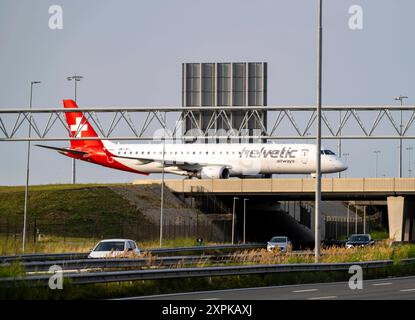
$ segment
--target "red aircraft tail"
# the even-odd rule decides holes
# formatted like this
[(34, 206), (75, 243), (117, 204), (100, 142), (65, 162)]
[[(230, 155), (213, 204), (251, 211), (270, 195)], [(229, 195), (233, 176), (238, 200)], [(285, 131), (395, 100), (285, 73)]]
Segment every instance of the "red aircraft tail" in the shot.
[[(98, 136), (93, 128), (85, 117), (83, 113), (79, 112), (65, 112), (69, 132), (70, 130), (70, 137), (78, 137), (76, 138), (85, 137), (98, 137)], [(103, 148), (103, 144), (101, 140), (71, 140), (70, 145), (71, 149), (76, 149), (82, 147), (98, 148), (97, 147)], [(63, 100), (64, 108), (69, 109), (74, 109), (79, 108), (74, 100)]]
[[(84, 140), (81, 138), (86, 138), (99, 137), (82, 112), (75, 111), (73, 112), (65, 112), (66, 119), (71, 138), (76, 137), (82, 139), (76, 140), (70, 140), (70, 148), (55, 147), (53, 146), (37, 145), (40, 147), (51, 149), (69, 157), (97, 164), (114, 169), (136, 173), (148, 175), (148, 173), (137, 170), (130, 165), (121, 162), (114, 158), (113, 154), (108, 151), (104, 145), (114, 145), (105, 140)], [(76, 109), (78, 108), (74, 100), (63, 100), (65, 110), (66, 109)]]

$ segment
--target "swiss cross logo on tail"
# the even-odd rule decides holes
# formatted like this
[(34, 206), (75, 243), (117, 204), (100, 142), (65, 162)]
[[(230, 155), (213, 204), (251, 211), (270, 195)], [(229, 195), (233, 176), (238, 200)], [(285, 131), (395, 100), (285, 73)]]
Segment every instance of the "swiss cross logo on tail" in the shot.
[(77, 117), (75, 121), (77, 122), (73, 125), (70, 125), (70, 130), (72, 134), (76, 134), (76, 136), (77, 138), (82, 137), (82, 132), (87, 131), (88, 131), (88, 124), (86, 123), (81, 124), (82, 120), (82, 117)]

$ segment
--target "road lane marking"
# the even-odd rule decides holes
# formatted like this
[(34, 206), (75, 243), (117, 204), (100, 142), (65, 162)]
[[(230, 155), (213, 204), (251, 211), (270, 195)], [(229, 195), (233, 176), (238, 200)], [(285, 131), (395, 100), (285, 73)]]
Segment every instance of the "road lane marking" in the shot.
[(337, 298), (337, 296), (325, 296), (323, 297), (318, 297), (308, 298), (308, 300), (313, 300), (326, 299), (330, 299)]
[(413, 289), (405, 289), (399, 290), (402, 292), (408, 292), (415, 291), (415, 288), (411, 288)]
[[(287, 285), (263, 287), (254, 287), (246, 288), (230, 289), (214, 290), (208, 292), (210, 293), (217, 293), (238, 292), (264, 290), (287, 288), (303, 287), (305, 284), (297, 284), (295, 285)], [(131, 300), (152, 299), (156, 299), (162, 297), (169, 297), (184, 296), (208, 293), (205, 291), (194, 291), (190, 292), (179, 293), (169, 294), (164, 294), (152, 295), (129, 297), (109, 299), (110, 300)], [(406, 276), (404, 277), (400, 277), (384, 278), (368, 280), (364, 283), (370, 283), (378, 281), (387, 281), (396, 280), (400, 281), (405, 280), (415, 280), (415, 276)], [(342, 285), (346, 285), (349, 283), (346, 281), (336, 281), (334, 282), (326, 282), (314, 283), (311, 285), (315, 286), (319, 285), (323, 286)]]
[(392, 285), (392, 283), (388, 282), (390, 283), (380, 283), (372, 284), (372, 286), (379, 286)]
[(318, 291), (318, 289), (305, 289), (303, 290), (299, 290), (291, 291), (294, 293), (310, 292)]
[(200, 299), (203, 300), (219, 300), (219, 298), (203, 298), (205, 299)]

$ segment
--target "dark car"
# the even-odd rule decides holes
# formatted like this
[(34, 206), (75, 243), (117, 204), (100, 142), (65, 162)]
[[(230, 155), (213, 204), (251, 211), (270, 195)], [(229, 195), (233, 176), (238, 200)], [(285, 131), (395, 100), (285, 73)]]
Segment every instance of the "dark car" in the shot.
[(371, 234), (352, 234), (348, 239), (345, 245), (347, 247), (345, 248), (359, 247), (363, 247), (375, 244), (370, 235)]

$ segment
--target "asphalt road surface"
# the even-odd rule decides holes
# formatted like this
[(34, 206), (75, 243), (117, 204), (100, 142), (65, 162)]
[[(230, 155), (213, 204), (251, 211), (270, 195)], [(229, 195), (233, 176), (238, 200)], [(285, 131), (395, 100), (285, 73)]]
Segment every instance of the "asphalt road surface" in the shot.
[(363, 289), (357, 289), (353, 290), (349, 288), (348, 282), (325, 283), (283, 286), (264, 287), (213, 291), (183, 293), (124, 298), (134, 300), (330, 300), (334, 299), (345, 300), (351, 300), (355, 299), (360, 300), (368, 299), (383, 300), (391, 300), (395, 299), (408, 300), (415, 300), (415, 277), (403, 277), (399, 278), (393, 278), (370, 280), (363, 281)]

